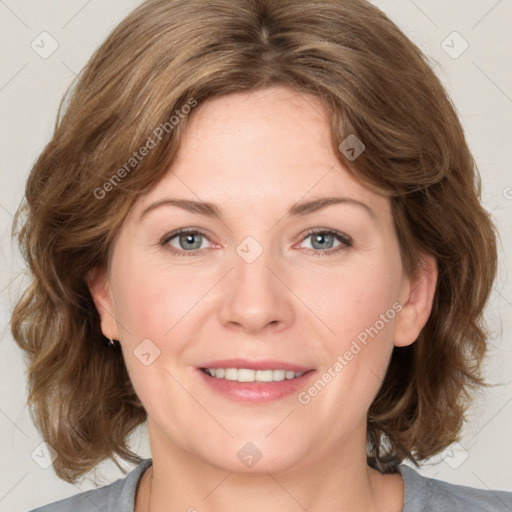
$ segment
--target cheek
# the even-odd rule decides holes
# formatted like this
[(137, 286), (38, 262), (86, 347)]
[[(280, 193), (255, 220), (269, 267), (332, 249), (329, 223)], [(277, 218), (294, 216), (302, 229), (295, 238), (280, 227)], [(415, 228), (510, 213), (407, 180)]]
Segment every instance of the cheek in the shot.
[(341, 419), (348, 426), (364, 421), (366, 414), (380, 387), (386, 372), (393, 347), (393, 326), (397, 311), (400, 307), (397, 301), (398, 291), (396, 276), (392, 271), (382, 272), (383, 266), (354, 269), (350, 272), (339, 274), (340, 284), (333, 282), (324, 288), (323, 301), (323, 314), (319, 316), (332, 332), (317, 339), (318, 351), (322, 358), (318, 377), (323, 383), (314, 384), (311, 388), (303, 390), (299, 403), (305, 403), (310, 400), (316, 414)]
[(160, 315), (160, 310), (163, 305), (164, 298), (160, 289), (152, 286), (152, 281), (146, 272), (143, 276), (127, 273), (133, 276), (128, 279), (124, 278), (122, 285), (118, 289), (116, 300), (116, 308), (115, 312), (116, 318), (121, 325), (121, 332), (124, 331), (128, 338), (151, 337), (160, 332), (163, 326), (157, 331), (157, 326), (155, 321)]
[(332, 316), (339, 319), (337, 327), (352, 338), (357, 338), (362, 333), (370, 331), (376, 336), (375, 329), (380, 332), (390, 331), (392, 326), (395, 312), (392, 305), (396, 303), (397, 295), (394, 291), (394, 286), (381, 276), (381, 280), (373, 279), (368, 285), (363, 286), (355, 282), (347, 284), (346, 293), (333, 299), (333, 306), (331, 312)]
[[(197, 302), (198, 292), (186, 286), (187, 280), (169, 272), (165, 273), (158, 269), (139, 260), (124, 260), (118, 262), (115, 292), (115, 313), (120, 329), (122, 350), (127, 370), (135, 390), (150, 415), (156, 417), (166, 418), (178, 414), (182, 403), (187, 398), (177, 381), (173, 379), (175, 365), (179, 361), (186, 346), (186, 336), (181, 336), (186, 320), (182, 320), (194, 302)], [(172, 400), (162, 400), (167, 396), (173, 396)]]
[(394, 267), (388, 262), (393, 261), (389, 255), (361, 264), (355, 264), (350, 268), (345, 268), (333, 279), (326, 280), (327, 285), (323, 287), (322, 300), (322, 312), (319, 316), (329, 328), (329, 333), (322, 338), (322, 353), (327, 354), (322, 371), (336, 375), (330, 392), (334, 401), (342, 395), (345, 404), (356, 416), (370, 405), (385, 375), (393, 347), (393, 332), (396, 315), (402, 306), (398, 303), (401, 266), (398, 262)]
[(143, 340), (149, 339), (156, 345), (168, 361), (179, 359), (187, 345), (187, 341), (201, 324), (197, 317), (201, 310), (201, 301), (215, 283), (215, 277), (184, 266), (173, 268), (152, 262), (150, 258), (135, 258), (131, 259), (125, 258), (118, 261), (115, 300), (115, 315), (120, 327), (120, 333), (124, 333), (123, 344), (127, 350), (134, 351)]
[[(116, 272), (113, 276), (115, 293), (115, 315), (128, 337), (149, 337), (154, 336), (160, 338), (166, 331), (172, 327), (174, 314), (172, 306), (179, 306), (181, 299), (181, 280), (173, 278), (160, 267), (156, 267), (148, 258), (144, 258), (130, 252), (120, 250), (116, 262)], [(180, 297), (180, 300), (170, 300), (174, 297)]]
[[(341, 349), (345, 342), (350, 340), (366, 329), (376, 325), (378, 331), (390, 331), (396, 312), (393, 307), (399, 296), (399, 268), (392, 268), (383, 258), (379, 261), (355, 262), (349, 266), (341, 268), (337, 271), (325, 270), (325, 276), (317, 275), (315, 280), (323, 285), (315, 287), (302, 285), (302, 295), (306, 304), (311, 305), (311, 309), (316, 312), (329, 331), (329, 338), (338, 340)], [(384, 323), (380, 318), (387, 313)]]

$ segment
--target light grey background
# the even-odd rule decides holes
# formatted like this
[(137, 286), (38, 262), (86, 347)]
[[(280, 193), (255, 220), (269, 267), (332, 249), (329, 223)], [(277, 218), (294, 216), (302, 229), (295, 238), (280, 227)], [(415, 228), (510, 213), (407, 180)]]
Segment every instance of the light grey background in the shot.
[[(0, 289), (1, 293), (0, 384), (0, 511), (23, 511), (94, 487), (93, 478), (102, 486), (124, 475), (111, 463), (104, 463), (79, 484), (71, 485), (57, 479), (51, 468), (43, 469), (31, 457), (42, 441), (32, 422), (25, 404), (26, 392), (23, 355), (11, 338), (8, 322), (13, 305), (25, 282), (22, 259), (9, 237), (12, 216), (23, 195), (24, 183), (31, 166), (51, 135), (59, 101), (74, 75), (83, 67), (93, 51), (120, 20), (140, 2), (133, 0), (0, 0), (0, 131), (0, 220), (1, 246)], [(452, 482), (482, 488), (512, 490), (512, 387), (511, 383), (512, 349), (512, 288), (510, 282), (512, 231), (512, 77), (510, 62), (512, 51), (512, 0), (374, 0), (375, 4), (388, 14), (427, 55), (454, 102), (482, 176), (482, 200), (487, 209), (491, 211), (500, 231), (500, 271), (486, 314), (494, 333), (486, 366), (486, 377), (493, 385), (472, 408), (459, 445), (420, 470), (423, 474)], [(131, 447), (143, 457), (150, 457), (145, 427), (133, 436)], [(58, 42), (58, 49), (44, 59), (30, 47), (34, 40), (41, 52), (51, 50), (51, 40), (40, 35), (45, 30)], [(460, 56), (465, 41), (470, 45)], [(133, 466), (122, 463), (129, 471)]]

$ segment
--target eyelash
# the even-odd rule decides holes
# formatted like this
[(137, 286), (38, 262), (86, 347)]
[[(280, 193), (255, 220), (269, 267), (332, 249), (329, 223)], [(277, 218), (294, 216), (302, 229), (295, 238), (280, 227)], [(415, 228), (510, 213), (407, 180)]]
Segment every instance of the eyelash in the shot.
[[(307, 253), (315, 256), (320, 257), (340, 252), (352, 246), (353, 242), (351, 238), (342, 233), (332, 230), (317, 228), (312, 230), (311, 230), (304, 235), (301, 241), (302, 242), (310, 236), (317, 234), (325, 234), (334, 235), (334, 238), (341, 242), (343, 244), (335, 248), (323, 250), (306, 249)], [(168, 245), (171, 240), (182, 234), (200, 234), (207, 238), (207, 233), (200, 229), (194, 228), (195, 229), (185, 228), (173, 232), (167, 235), (160, 241), (159, 245), (170, 251), (175, 255), (181, 257), (194, 256), (203, 254), (204, 249), (199, 249), (192, 251), (188, 251), (178, 250)]]

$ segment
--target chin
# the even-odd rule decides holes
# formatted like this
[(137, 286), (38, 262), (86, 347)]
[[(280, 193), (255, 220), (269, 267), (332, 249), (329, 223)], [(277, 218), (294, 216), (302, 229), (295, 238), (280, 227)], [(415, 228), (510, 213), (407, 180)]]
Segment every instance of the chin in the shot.
[(204, 446), (198, 455), (211, 465), (221, 470), (242, 474), (259, 474), (274, 473), (286, 471), (302, 462), (307, 455), (304, 451), (306, 444), (304, 442), (294, 445), (293, 441), (288, 436), (277, 436), (273, 439), (265, 438), (266, 434), (258, 436), (248, 436), (241, 440), (239, 436), (223, 444), (217, 443), (205, 452)]
[(263, 475), (267, 476), (267, 473), (279, 473), (284, 472), (292, 468), (302, 460), (302, 455), (292, 450), (285, 452), (281, 451), (272, 453), (268, 450), (260, 450), (258, 455), (252, 448), (238, 458), (238, 454), (231, 456), (225, 453), (219, 454), (219, 458), (213, 461), (208, 459), (211, 464), (223, 471), (227, 471), (243, 475)]

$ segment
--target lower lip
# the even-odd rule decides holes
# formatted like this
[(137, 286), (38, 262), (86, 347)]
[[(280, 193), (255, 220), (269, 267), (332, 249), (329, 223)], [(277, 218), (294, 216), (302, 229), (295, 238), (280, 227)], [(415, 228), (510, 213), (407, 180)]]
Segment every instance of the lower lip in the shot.
[(277, 400), (299, 392), (311, 378), (316, 371), (310, 370), (306, 372), (301, 376), (293, 379), (286, 379), (282, 381), (264, 382), (242, 382), (234, 381), (222, 378), (211, 377), (198, 368), (197, 370), (204, 381), (213, 390), (232, 400), (244, 402), (261, 403)]

